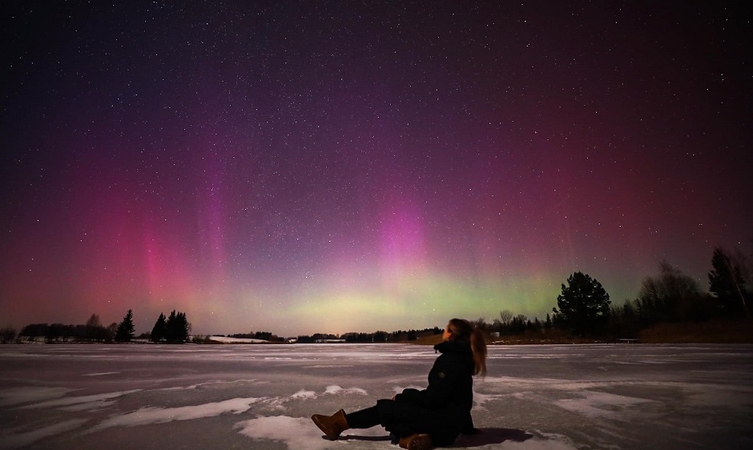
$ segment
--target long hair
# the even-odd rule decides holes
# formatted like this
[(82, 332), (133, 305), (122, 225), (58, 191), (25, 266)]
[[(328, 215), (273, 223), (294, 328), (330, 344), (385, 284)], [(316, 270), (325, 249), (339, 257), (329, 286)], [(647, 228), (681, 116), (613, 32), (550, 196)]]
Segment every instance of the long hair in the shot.
[(453, 339), (469, 341), (471, 346), (474, 364), (474, 375), (478, 375), (485, 376), (487, 371), (486, 366), (486, 361), (487, 351), (485, 339), (482, 331), (467, 320), (454, 318), (448, 322), (448, 330), (452, 333)]

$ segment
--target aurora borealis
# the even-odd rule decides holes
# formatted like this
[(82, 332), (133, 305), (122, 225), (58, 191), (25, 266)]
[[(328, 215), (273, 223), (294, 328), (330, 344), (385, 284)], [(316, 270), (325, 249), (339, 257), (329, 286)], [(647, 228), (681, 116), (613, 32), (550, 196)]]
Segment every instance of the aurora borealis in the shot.
[(555, 306), (561, 283), (576, 270), (600, 280), (615, 304), (637, 295), (642, 278), (656, 274), (662, 258), (698, 280), (705, 290), (714, 246), (750, 252), (753, 235), (753, 190), (751, 146), (751, 21), (741, 2), (383, 2), (367, 1), (3, 2), (2, 127), (2, 204), (0, 212), (0, 326), (43, 322), (82, 323), (94, 312), (108, 325), (133, 310), (137, 332), (149, 331), (160, 312), (184, 311), (198, 334), (268, 331), (284, 336), (304, 333), (391, 330), (442, 326), (451, 316), (494, 319), (502, 309), (541, 318)]

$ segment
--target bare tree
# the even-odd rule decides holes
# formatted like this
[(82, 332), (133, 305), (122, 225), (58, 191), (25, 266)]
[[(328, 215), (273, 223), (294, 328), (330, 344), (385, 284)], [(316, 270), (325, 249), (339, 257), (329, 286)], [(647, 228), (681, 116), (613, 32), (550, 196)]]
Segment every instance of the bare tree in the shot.
[(500, 312), (500, 321), (503, 326), (508, 326), (512, 321), (514, 317), (514, 315), (510, 310), (506, 309)]
[(709, 290), (714, 296), (718, 298), (724, 311), (729, 314), (733, 314), (742, 310), (745, 315), (749, 315), (746, 299), (750, 294), (747, 289), (747, 283), (750, 278), (747, 268), (747, 262), (745, 256), (738, 252), (733, 255), (718, 247), (714, 251), (712, 259), (712, 270), (708, 273), (709, 281)]

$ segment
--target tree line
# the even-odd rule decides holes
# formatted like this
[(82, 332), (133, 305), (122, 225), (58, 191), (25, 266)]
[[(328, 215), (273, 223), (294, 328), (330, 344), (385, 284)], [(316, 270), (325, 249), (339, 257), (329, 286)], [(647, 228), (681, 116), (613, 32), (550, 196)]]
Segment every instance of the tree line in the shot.
[(704, 293), (697, 281), (666, 261), (660, 261), (658, 275), (645, 277), (642, 282), (638, 297), (619, 306), (611, 304), (610, 296), (597, 280), (581, 272), (574, 272), (561, 287), (561, 292), (557, 298), (557, 305), (543, 322), (537, 318), (532, 322), (523, 315), (516, 316), (509, 310), (502, 311), (492, 324), (480, 323), (486, 330), (504, 336), (520, 335), (526, 333), (541, 333), (551, 329), (558, 329), (577, 336), (595, 336), (636, 337), (639, 331), (659, 323), (698, 322), (716, 318), (729, 318), (750, 317), (749, 305), (753, 297), (750, 261), (741, 252), (731, 253), (718, 247), (714, 250), (711, 262), (712, 269), (708, 273), (708, 292)]
[[(608, 293), (598, 280), (582, 272), (576, 272), (569, 276), (556, 299), (557, 306), (541, 320), (537, 317), (532, 320), (505, 309), (491, 324), (479, 319), (474, 323), (487, 332), (503, 336), (544, 333), (554, 329), (578, 336), (601, 336), (636, 337), (639, 331), (658, 323), (697, 322), (715, 318), (750, 317), (749, 306), (753, 296), (750, 260), (740, 252), (732, 253), (718, 247), (713, 252), (708, 279), (708, 292), (704, 292), (698, 282), (665, 261), (660, 262), (658, 275), (645, 277), (642, 281), (638, 297), (619, 306), (612, 304)], [(43, 336), (47, 342), (67, 341), (126, 342), (134, 339), (133, 315), (130, 309), (121, 322), (104, 327), (96, 313), (84, 325), (42, 324), (29, 324), (18, 334), (32, 340)], [(297, 343), (338, 340), (345, 342), (381, 342), (410, 341), (429, 334), (441, 334), (442, 330), (437, 327), (422, 330), (364, 333), (347, 333), (341, 336), (317, 333), (311, 336), (298, 336)], [(184, 313), (173, 310), (168, 317), (161, 313), (150, 333), (140, 336), (155, 342), (180, 343), (188, 341), (191, 327)], [(233, 337), (252, 337), (274, 342), (284, 340), (269, 332), (238, 334)], [(1, 342), (12, 342), (18, 337), (12, 328), (0, 329)], [(209, 342), (211, 339), (200, 339), (195, 342)]]
[[(753, 295), (750, 259), (740, 252), (730, 253), (717, 246), (714, 250), (711, 262), (712, 269), (708, 273), (709, 284), (708, 292), (704, 293), (697, 281), (665, 261), (659, 262), (659, 275), (645, 277), (642, 281), (638, 297), (619, 306), (612, 304), (609, 294), (599, 281), (584, 272), (576, 272), (569, 276), (556, 299), (556, 307), (541, 320), (537, 317), (532, 320), (521, 314), (516, 315), (510, 310), (501, 311), (498, 318), (489, 323), (481, 318), (473, 322), (489, 336), (494, 335), (501, 337), (527, 335), (541, 337), (548, 334), (563, 333), (568, 336), (590, 337), (635, 338), (641, 330), (660, 323), (698, 322), (718, 318), (750, 317), (749, 308)], [(379, 331), (373, 333), (347, 333), (341, 336), (322, 334), (299, 337), (297, 342), (310, 342), (339, 340), (346, 342), (374, 342), (407, 341), (416, 339), (416, 331), (390, 333)], [(442, 330), (435, 327), (436, 333), (441, 334)]]
[(350, 332), (339, 335), (320, 333), (316, 333), (312, 335), (300, 335), (296, 338), (296, 342), (301, 343), (310, 343), (339, 341), (349, 343), (374, 343), (395, 342), (414, 341), (422, 337), (442, 334), (443, 330), (438, 327), (433, 327), (420, 330), (399, 330), (391, 332), (379, 331), (369, 333), (365, 332)]
[[(24, 338), (29, 341), (35, 341), (39, 338), (43, 338), (48, 343), (73, 341), (80, 342), (101, 342), (105, 343), (120, 342), (129, 342), (135, 339), (135, 329), (132, 310), (128, 310), (122, 321), (118, 323), (113, 323), (106, 327), (102, 325), (100, 318), (97, 314), (92, 314), (85, 324), (73, 325), (40, 323), (26, 325), (18, 334), (10, 327), (0, 330), (0, 335), (3, 343), (11, 342)], [(173, 310), (168, 317), (161, 313), (151, 332), (143, 334), (140, 338), (162, 343), (183, 343), (189, 339), (191, 325), (188, 321), (185, 313)]]

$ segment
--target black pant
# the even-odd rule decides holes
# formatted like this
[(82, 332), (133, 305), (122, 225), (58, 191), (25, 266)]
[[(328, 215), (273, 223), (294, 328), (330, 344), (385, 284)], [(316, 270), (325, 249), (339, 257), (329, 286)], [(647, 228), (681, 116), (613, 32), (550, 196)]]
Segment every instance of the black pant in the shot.
[(346, 418), (349, 428), (361, 429), (370, 428), (380, 424), (378, 408), (376, 405), (353, 413), (346, 414)]
[(445, 423), (448, 419), (446, 411), (427, 409), (410, 403), (390, 400), (378, 400), (377, 405), (345, 415), (349, 428), (360, 429), (370, 428), (377, 425), (382, 425), (394, 437), (400, 438), (409, 436), (416, 433), (427, 433), (431, 435), (434, 445), (441, 446), (452, 444), (460, 433), (459, 429), (451, 424)]

